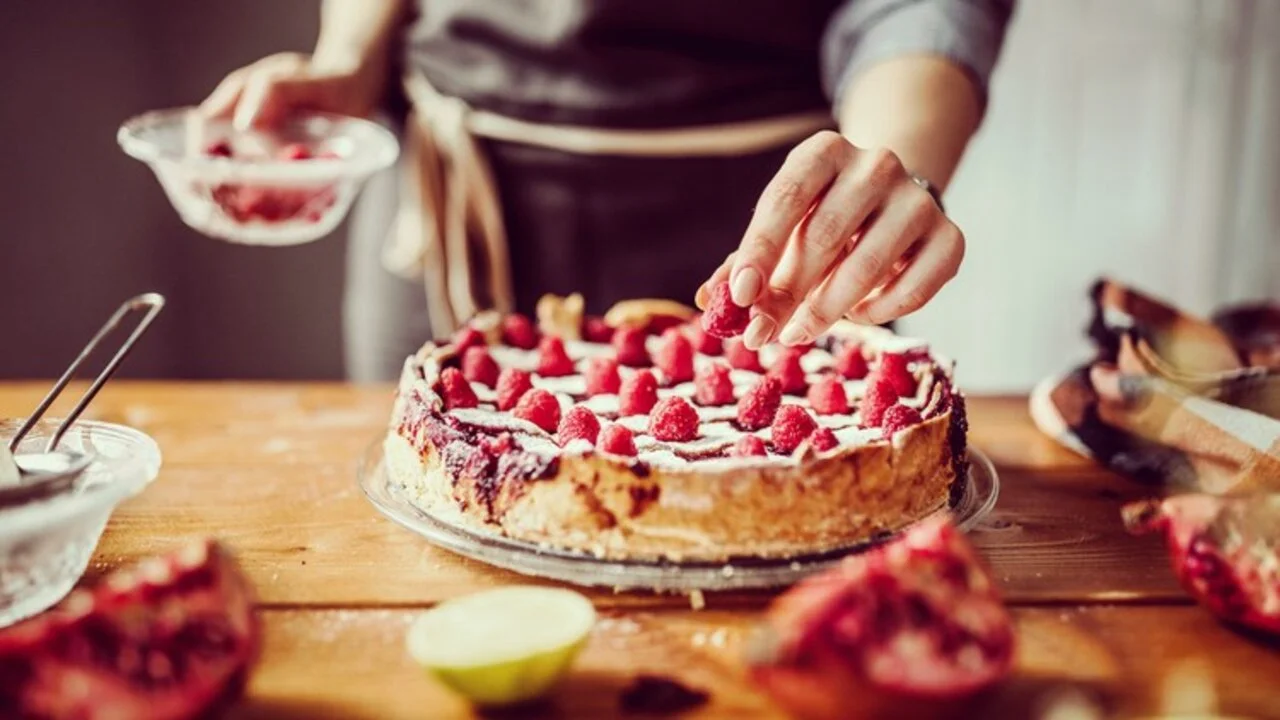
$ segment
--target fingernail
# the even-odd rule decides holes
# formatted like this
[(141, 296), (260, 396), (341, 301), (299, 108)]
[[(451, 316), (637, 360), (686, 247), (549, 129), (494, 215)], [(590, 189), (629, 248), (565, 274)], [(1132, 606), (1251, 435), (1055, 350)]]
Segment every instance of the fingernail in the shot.
[(808, 332), (803, 328), (794, 322), (790, 322), (784, 328), (780, 334), (778, 340), (781, 344), (791, 346), (808, 342), (809, 338)]
[(695, 295), (695, 306), (700, 310), (706, 310), (706, 305), (708, 293), (706, 286), (702, 285), (697, 291)]
[(750, 322), (743, 336), (744, 345), (751, 350), (757, 350), (767, 343), (771, 336), (775, 327), (774, 321), (766, 316), (757, 314)]
[(747, 307), (755, 301), (762, 289), (762, 279), (759, 272), (753, 268), (747, 267), (739, 271), (731, 282), (731, 297), (736, 304), (742, 307)]

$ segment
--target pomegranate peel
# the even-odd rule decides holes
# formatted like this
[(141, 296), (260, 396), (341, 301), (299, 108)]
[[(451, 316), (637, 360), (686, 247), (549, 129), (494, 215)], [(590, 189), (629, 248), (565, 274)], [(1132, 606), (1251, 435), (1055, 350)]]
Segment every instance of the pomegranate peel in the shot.
[(1275, 636), (1280, 635), (1280, 493), (1246, 497), (1223, 497), (1204, 494), (1184, 494), (1165, 499), (1131, 503), (1122, 507), (1122, 516), (1127, 529), (1137, 535), (1159, 533), (1164, 536), (1174, 572), (1185, 590), (1201, 604), (1224, 621)]

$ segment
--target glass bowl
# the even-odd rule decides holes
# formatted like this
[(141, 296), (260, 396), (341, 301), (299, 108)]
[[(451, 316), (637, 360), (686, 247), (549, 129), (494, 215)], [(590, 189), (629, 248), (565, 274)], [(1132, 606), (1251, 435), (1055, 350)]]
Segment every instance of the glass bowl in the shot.
[(318, 113), (300, 115), (272, 132), (236, 130), (229, 121), (204, 119), (193, 107), (147, 112), (123, 123), (116, 136), (124, 153), (149, 164), (171, 203), (187, 225), (206, 235), (239, 244), (283, 246), (310, 242), (329, 234), (343, 220), (367, 177), (393, 164), (400, 150), (394, 134), (374, 122), (352, 117)]
[[(67, 493), (13, 507), (0, 509), (0, 629), (49, 608), (66, 596), (84, 573), (113, 510), (124, 500), (140, 492), (157, 476), (161, 462), (160, 450), (152, 438), (134, 429), (104, 422), (82, 420), (72, 425), (58, 448), (88, 454), (92, 459), (78, 487)], [(60, 421), (51, 418), (36, 425), (16, 452), (20, 462), (23, 452), (41, 452)], [(18, 420), (0, 420), (0, 442), (8, 442), (22, 423)]]

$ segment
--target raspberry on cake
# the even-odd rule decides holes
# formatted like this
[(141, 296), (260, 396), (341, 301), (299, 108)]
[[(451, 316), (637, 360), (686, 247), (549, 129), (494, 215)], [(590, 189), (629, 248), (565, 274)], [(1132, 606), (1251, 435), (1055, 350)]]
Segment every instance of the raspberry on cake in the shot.
[(922, 422), (922, 417), (915, 409), (904, 405), (899, 404), (886, 409), (880, 424), (885, 437), (890, 438), (899, 431), (906, 429)]
[(859, 408), (863, 427), (880, 427), (885, 414), (888, 409), (897, 405), (899, 397), (892, 384), (887, 382), (874, 382), (869, 385)]
[(563, 342), (559, 337), (549, 335), (542, 338), (538, 347), (539, 354), (537, 369), (537, 373), (544, 377), (559, 377), (574, 374), (574, 364), (567, 354)]
[(600, 431), (597, 444), (597, 449), (603, 452), (620, 456), (635, 457), (638, 453), (632, 432), (626, 427), (616, 423), (611, 423)]
[(559, 403), (553, 395), (546, 390), (535, 388), (525, 393), (518, 403), (513, 411), (514, 416), (532, 423), (550, 434), (557, 431), (561, 413)]
[(735, 338), (726, 341), (724, 345), (725, 356), (731, 367), (735, 369), (763, 373), (764, 369), (759, 359), (758, 352), (747, 348), (741, 339)]
[(861, 346), (855, 343), (846, 343), (840, 349), (836, 363), (837, 371), (846, 379), (858, 380), (863, 379), (867, 376), (869, 369), (868, 364), (862, 350)]
[(683, 398), (676, 396), (670, 396), (659, 401), (654, 407), (650, 415), (649, 432), (652, 436), (660, 440), (675, 441), (688, 441), (698, 438), (699, 417), (695, 409)]
[(501, 371), (496, 385), (497, 405), (498, 409), (504, 411), (513, 410), (523, 395), (533, 387), (530, 373), (516, 368), (507, 368)]
[(595, 445), (600, 428), (600, 424), (598, 419), (592, 411), (585, 407), (578, 405), (569, 409), (564, 415), (559, 424), (557, 431), (557, 442), (564, 447), (574, 440), (586, 440), (590, 445)]
[(615, 359), (605, 356), (596, 356), (588, 359), (584, 372), (587, 395), (592, 396), (610, 394), (617, 394), (621, 386), (621, 382), (618, 365)]
[(473, 408), (478, 406), (478, 399), (469, 382), (457, 368), (445, 368), (440, 375), (441, 396), (447, 409)]
[(811, 408), (820, 415), (844, 415), (849, 413), (849, 405), (846, 392), (843, 383), (839, 378), (833, 375), (827, 375), (811, 385), (807, 394), (807, 399)]
[(810, 435), (809, 441), (816, 450), (823, 452), (834, 449), (838, 446), (839, 442), (834, 433), (829, 427), (820, 427)]
[(777, 379), (780, 383), (784, 394), (793, 395), (802, 395), (806, 392), (807, 386), (805, 375), (801, 362), (801, 358), (805, 351), (795, 348), (787, 348), (777, 356), (767, 375)]
[(597, 316), (588, 316), (583, 320), (582, 336), (585, 341), (595, 343), (608, 343), (612, 337), (613, 333), (613, 329), (605, 322), (604, 318)]
[(482, 384), (491, 387), (495, 387), (500, 373), (499, 365), (494, 361), (486, 346), (471, 346), (463, 353), (461, 362), (463, 375), (470, 381)]
[[(609, 334), (585, 316), (581, 296), (572, 301), (539, 302), (538, 327), (517, 315), (474, 324), (486, 330), (427, 344), (406, 361), (383, 451), (387, 475), (419, 509), (444, 522), (538, 546), (608, 558), (683, 561), (724, 561), (736, 558), (792, 558), (840, 550), (901, 528), (944, 507), (965, 466), (964, 398), (953, 388), (951, 364), (932, 355), (924, 343), (843, 321), (812, 346), (769, 347), (770, 371), (737, 338), (723, 342), (724, 359), (708, 356), (711, 335), (698, 328), (696, 314), (665, 301), (630, 301), (609, 311)], [(876, 370), (866, 375), (867, 358)], [(492, 397), (480, 385), (492, 384)]]
[(696, 352), (704, 355), (713, 356), (721, 355), (723, 351), (723, 345), (722, 340), (708, 333), (697, 323), (692, 323), (686, 326), (686, 334)]
[(729, 368), (723, 364), (718, 362), (705, 364), (698, 372), (694, 380), (695, 388), (694, 399), (700, 405), (708, 407), (728, 405), (734, 402), (734, 389), (730, 374)]
[(764, 441), (754, 435), (744, 435), (735, 444), (730, 452), (731, 456), (738, 457), (767, 456), (768, 452)]
[(455, 352), (461, 354), (471, 347), (488, 345), (484, 336), (478, 329), (468, 326), (464, 326), (454, 335), (453, 342)]
[(539, 334), (533, 322), (526, 316), (518, 314), (514, 314), (504, 317), (502, 325), (502, 339), (504, 343), (515, 348), (530, 349), (536, 348), (539, 341)]
[(779, 453), (788, 454), (796, 450), (800, 444), (810, 437), (817, 428), (817, 424), (808, 411), (798, 405), (788, 404), (780, 407), (771, 426), (771, 438), (774, 449)]
[(630, 375), (622, 384), (619, 393), (619, 411), (621, 416), (641, 415), (648, 414), (657, 402), (658, 396), (658, 382), (649, 370), (639, 370)]
[(905, 354), (889, 352), (880, 353), (879, 364), (876, 374), (880, 382), (887, 382), (892, 386), (899, 397), (909, 397), (915, 394), (917, 387), (917, 381), (908, 368), (909, 360)]
[(669, 385), (694, 380), (694, 350), (691, 343), (678, 328), (672, 327), (663, 332), (653, 358), (654, 364), (663, 373)]
[(643, 328), (629, 327), (622, 327), (613, 332), (611, 343), (616, 352), (616, 359), (622, 365), (630, 367), (646, 367), (652, 364), (646, 346), (646, 334)]
[(770, 426), (782, 401), (782, 384), (774, 377), (763, 377), (740, 398), (737, 408), (737, 421), (740, 427), (746, 430), (756, 430)]

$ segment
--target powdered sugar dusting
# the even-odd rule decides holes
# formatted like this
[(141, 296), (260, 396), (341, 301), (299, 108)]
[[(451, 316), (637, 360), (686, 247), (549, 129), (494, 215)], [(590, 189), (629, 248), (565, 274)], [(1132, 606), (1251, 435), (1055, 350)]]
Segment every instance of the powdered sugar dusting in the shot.
[(619, 424), (635, 433), (643, 432), (647, 430), (649, 419), (647, 415), (633, 415), (620, 418), (615, 421)]
[(613, 350), (612, 345), (601, 343), (594, 343), (583, 341), (567, 341), (564, 343), (567, 355), (572, 359), (577, 360), (599, 356), (612, 356)]
[(583, 401), (582, 405), (598, 415), (616, 415), (619, 410), (619, 405), (618, 396), (611, 394), (593, 396)]
[(540, 388), (556, 394), (577, 395), (585, 395), (587, 390), (585, 378), (581, 375), (575, 375), (555, 377), (546, 377), (535, 375), (532, 379), (532, 383), (535, 388)]
[(490, 346), (490, 356), (503, 368), (509, 367), (532, 372), (537, 369), (537, 355), (536, 351), (522, 349), (509, 346)]
[(638, 458), (654, 467), (679, 467), (689, 465), (688, 461), (672, 452), (668, 450), (660, 450), (641, 451), (638, 455)]
[(857, 425), (857, 421), (853, 415), (815, 415), (816, 419), (819, 425), (833, 429), (833, 430)]
[(526, 451), (542, 455), (551, 456), (561, 453), (561, 448), (544, 433), (538, 436), (521, 437), (521, 445)]
[(546, 433), (535, 424), (509, 414), (481, 408), (461, 408), (449, 411), (453, 416), (464, 423), (493, 430), (534, 434), (535, 436)]
[(737, 409), (735, 405), (724, 405), (726, 406), (704, 407), (698, 407), (699, 416), (703, 422), (712, 422), (730, 420), (736, 419), (737, 413)]
[(883, 434), (880, 428), (861, 428), (854, 426), (844, 428), (836, 430), (833, 433), (842, 445), (865, 445), (883, 439)]
[[(737, 402), (709, 408), (696, 403), (696, 382), (684, 382), (669, 386), (658, 368), (645, 368), (659, 378), (658, 398), (677, 396), (687, 399), (697, 412), (700, 422), (697, 438), (683, 442), (662, 441), (649, 434), (649, 414), (617, 418), (619, 398), (611, 393), (586, 397), (586, 379), (580, 374), (588, 357), (612, 357), (615, 351), (610, 344), (567, 341), (564, 346), (578, 373), (567, 377), (543, 377), (536, 374), (538, 351), (491, 345), (490, 354), (503, 367), (513, 367), (533, 372), (533, 386), (553, 393), (564, 413), (577, 403), (601, 417), (602, 423), (615, 422), (634, 432), (639, 461), (658, 467), (683, 468), (693, 463), (706, 470), (754, 467), (796, 463), (796, 457), (773, 454), (765, 457), (738, 458), (725, 456), (746, 432), (736, 427)], [(459, 421), (482, 428), (518, 434), (520, 444), (529, 452), (545, 455), (586, 455), (596, 452), (588, 440), (576, 440), (561, 449), (550, 434), (533, 424), (495, 409), (496, 392), (483, 384), (471, 383), (481, 407), (451, 411)], [(866, 380), (842, 380), (842, 384), (855, 411), (844, 415), (814, 415), (820, 426), (831, 429), (842, 447), (886, 442), (879, 428), (861, 428), (857, 406), (868, 387)], [(878, 328), (846, 327), (837, 336), (867, 345), (875, 368), (880, 353), (928, 350), (928, 343), (916, 338), (904, 338)], [(800, 364), (810, 385), (833, 373), (836, 360), (832, 353), (817, 346), (800, 357)], [(929, 381), (929, 362), (913, 363), (916, 374), (924, 378), (913, 397), (900, 399), (902, 404), (919, 409), (928, 405), (934, 384)], [(761, 380), (761, 373), (730, 368), (729, 375), (736, 401)], [(787, 348), (775, 343), (760, 350), (761, 365), (768, 369)], [(726, 364), (724, 357), (699, 354), (695, 354), (695, 367), (700, 369), (712, 364)], [(770, 444), (772, 430), (767, 427), (749, 433)], [(660, 341), (655, 335), (646, 338), (646, 346), (652, 355)], [(623, 380), (640, 369), (623, 366), (618, 369)], [(807, 399), (790, 396), (786, 402), (808, 407)], [(422, 370), (431, 372), (430, 358)]]
[(496, 402), (496, 392), (484, 384), (476, 382), (471, 382), (470, 385), (473, 391), (476, 395), (479, 402), (491, 404)]
[(800, 363), (803, 370), (808, 374), (817, 374), (834, 366), (835, 362), (835, 358), (829, 353), (819, 348), (815, 348), (801, 356)]

